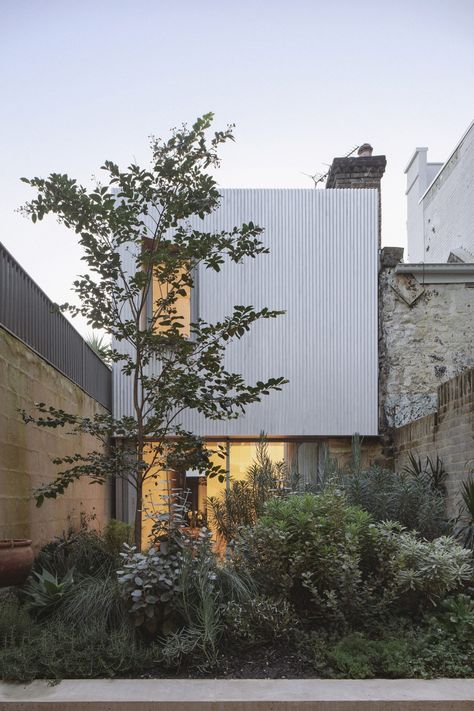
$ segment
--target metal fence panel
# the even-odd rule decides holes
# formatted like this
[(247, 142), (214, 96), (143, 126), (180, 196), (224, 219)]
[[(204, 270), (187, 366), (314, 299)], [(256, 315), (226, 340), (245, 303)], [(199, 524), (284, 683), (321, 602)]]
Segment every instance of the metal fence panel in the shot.
[(75, 383), (106, 408), (112, 410), (111, 371), (63, 315), (56, 310), (52, 302), (11, 255), (0, 242), (0, 324), (38, 353), (44, 359)]

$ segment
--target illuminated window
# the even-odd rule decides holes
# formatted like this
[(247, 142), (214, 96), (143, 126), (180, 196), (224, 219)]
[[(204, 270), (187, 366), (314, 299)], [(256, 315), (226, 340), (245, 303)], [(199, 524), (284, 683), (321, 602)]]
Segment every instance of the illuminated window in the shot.
[[(154, 478), (147, 480), (144, 485), (143, 544), (147, 546), (152, 524), (149, 514), (163, 513), (165, 509), (163, 494), (168, 494), (176, 489), (188, 491), (188, 521), (191, 528), (205, 526), (207, 517), (206, 500), (210, 497), (220, 496), (226, 490), (227, 480), (219, 481), (218, 477), (208, 478), (199, 475), (197, 471), (180, 472), (160, 470), (156, 465)], [(267, 442), (267, 452), (273, 463), (284, 462), (292, 469), (298, 469), (300, 481), (303, 485), (310, 483), (317, 476), (319, 465), (320, 445), (316, 442), (280, 442)], [(208, 442), (206, 446), (213, 451), (211, 461), (224, 469), (229, 465), (230, 481), (242, 480), (246, 477), (249, 467), (255, 462), (257, 450), (257, 442), (233, 442), (220, 441), (218, 442)], [(219, 450), (228, 456), (223, 458), (218, 455)], [(144, 458), (150, 461), (150, 453)]]
[[(176, 300), (172, 307), (175, 311), (174, 316), (178, 316), (182, 325), (181, 331), (183, 335), (190, 336), (191, 308), (191, 291), (190, 287), (184, 287), (185, 295), (178, 295)], [(158, 301), (165, 299), (169, 293), (170, 289), (169, 284), (165, 283), (154, 277), (152, 290), (153, 296), (153, 308), (155, 309)], [(167, 330), (158, 321), (156, 325), (156, 330)]]
[[(230, 442), (229, 445), (230, 480), (241, 480), (245, 479), (248, 469), (255, 461), (257, 449), (257, 442)], [(285, 457), (285, 442), (269, 442), (267, 445), (267, 451), (270, 458), (274, 463), (283, 461)], [(207, 480), (207, 497), (216, 496), (220, 495), (226, 488), (226, 482), (220, 482), (216, 477)], [(218, 454), (214, 454), (211, 458), (212, 462), (226, 469), (226, 460), (221, 458)], [(217, 449), (218, 444), (224, 451), (227, 445), (225, 442), (208, 443), (208, 448)]]

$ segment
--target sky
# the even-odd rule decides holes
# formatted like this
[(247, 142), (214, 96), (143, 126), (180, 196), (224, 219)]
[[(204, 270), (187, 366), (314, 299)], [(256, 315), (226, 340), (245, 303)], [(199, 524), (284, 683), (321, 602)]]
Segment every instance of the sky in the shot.
[[(70, 285), (82, 266), (74, 234), (57, 224), (52, 217), (34, 225), (16, 211), (34, 193), (19, 180), (23, 176), (46, 176), (51, 172), (65, 172), (88, 186), (106, 158), (125, 166), (132, 161), (147, 165), (150, 135), (166, 137), (170, 128), (213, 110), (217, 129), (235, 122), (236, 143), (224, 146), (218, 180), (221, 187), (313, 187), (308, 174), (325, 172), (333, 157), (344, 155), (365, 141), (372, 144), (375, 154), (386, 154), (388, 163), (382, 186), (382, 245), (406, 246), (405, 168), (416, 146), (428, 146), (428, 160), (444, 162), (474, 117), (474, 0), (338, 0), (329, 3), (318, 0), (240, 0), (232, 3), (219, 0), (0, 0), (0, 240), (54, 302), (71, 300)], [(75, 325), (85, 335), (91, 330), (81, 321)]]

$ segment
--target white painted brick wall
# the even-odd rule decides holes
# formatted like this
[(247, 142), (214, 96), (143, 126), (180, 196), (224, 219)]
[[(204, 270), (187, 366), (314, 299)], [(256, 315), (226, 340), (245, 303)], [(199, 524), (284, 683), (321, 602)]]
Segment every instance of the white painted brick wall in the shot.
[(423, 199), (424, 251), (424, 261), (434, 263), (447, 261), (451, 251), (460, 247), (472, 253), (474, 262), (474, 122)]

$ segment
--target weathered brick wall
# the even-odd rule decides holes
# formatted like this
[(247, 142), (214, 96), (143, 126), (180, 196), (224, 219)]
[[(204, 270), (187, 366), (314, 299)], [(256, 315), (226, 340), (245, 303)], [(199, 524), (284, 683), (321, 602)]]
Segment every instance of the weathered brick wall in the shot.
[(378, 193), (378, 224), (379, 248), (381, 244), (381, 180), (385, 171), (387, 161), (384, 155), (359, 155), (356, 157), (340, 157), (334, 158), (327, 176), (326, 189), (377, 189)]
[(381, 420), (381, 426), (400, 427), (436, 410), (438, 386), (461, 373), (467, 368), (474, 366), (474, 290), (463, 283), (421, 283), (412, 277), (396, 274), (393, 265), (382, 269), (379, 280), (379, 298), (380, 340), (379, 353)]
[(31, 538), (36, 548), (71, 527), (77, 528), (80, 524), (81, 515), (86, 516), (92, 527), (103, 527), (110, 515), (110, 492), (108, 486), (89, 485), (87, 481), (77, 482), (68, 489), (66, 494), (55, 500), (48, 500), (38, 509), (31, 497), (33, 489), (53, 479), (56, 469), (50, 458), (78, 452), (86, 452), (97, 447), (97, 443), (89, 436), (70, 437), (62, 429), (46, 429), (24, 424), (17, 409), (32, 410), (33, 402), (44, 402), (71, 412), (91, 417), (97, 412), (105, 412), (104, 408), (71, 381), (50, 365), (22, 342), (0, 327), (0, 538)]
[(422, 457), (430, 456), (435, 458), (439, 455), (449, 475), (448, 482), (448, 503), (449, 513), (453, 515), (457, 512), (458, 494), (460, 482), (466, 479), (470, 473), (474, 473), (474, 367), (460, 375), (439, 386), (437, 393), (437, 407), (435, 412), (408, 424), (394, 431), (394, 451), (395, 463), (397, 470), (406, 463), (410, 451)]

